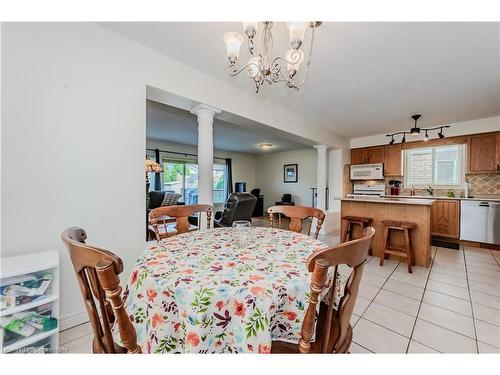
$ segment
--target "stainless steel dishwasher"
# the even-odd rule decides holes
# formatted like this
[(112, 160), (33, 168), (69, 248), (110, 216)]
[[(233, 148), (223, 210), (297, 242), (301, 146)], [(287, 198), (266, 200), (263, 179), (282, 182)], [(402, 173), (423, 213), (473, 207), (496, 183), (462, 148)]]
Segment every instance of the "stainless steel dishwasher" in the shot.
[(466, 240), (494, 244), (500, 244), (500, 202), (484, 201), (473, 201), (461, 200), (461, 207), (460, 234), (460, 240)]

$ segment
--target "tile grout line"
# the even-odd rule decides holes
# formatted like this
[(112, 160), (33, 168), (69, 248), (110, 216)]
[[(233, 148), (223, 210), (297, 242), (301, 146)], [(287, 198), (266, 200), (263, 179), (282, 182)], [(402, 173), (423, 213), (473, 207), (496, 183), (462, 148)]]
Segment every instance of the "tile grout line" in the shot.
[(422, 295), (417, 312), (416, 318), (411, 331), (410, 335), (410, 339), (405, 353), (407, 354), (409, 349), (410, 344), (412, 340), (414, 332), (418, 319), (424, 296), (427, 289), (427, 285), (429, 281), (430, 273), (431, 273), (435, 258), (437, 255), (437, 246), (435, 249), (434, 257), (432, 257), (432, 259), (431, 264), (429, 268), (429, 272), (427, 278), (426, 283), (424, 287), (424, 292)]
[(467, 271), (467, 262), (465, 254), (465, 246), (463, 247), (464, 253), (464, 260), (466, 267), (466, 278), (468, 287), (468, 291), (470, 300), (471, 309), (473, 324), (475, 337), (475, 341), (477, 353), (479, 353), (479, 348), (477, 330), (476, 323), (474, 315), (474, 310), (471, 293), (470, 288), (469, 279)]
[[(371, 354), (376, 354), (376, 353), (367, 348), (362, 345), (358, 343), (353, 340), (352, 342), (366, 350)], [(363, 353), (359, 353), (359, 354), (363, 354)], [(364, 354), (368, 354), (366, 353), (364, 353)]]
[(494, 256), (493, 251), (492, 249), (489, 249), (490, 252), (498, 266), (500, 269), (500, 263), (496, 257)]

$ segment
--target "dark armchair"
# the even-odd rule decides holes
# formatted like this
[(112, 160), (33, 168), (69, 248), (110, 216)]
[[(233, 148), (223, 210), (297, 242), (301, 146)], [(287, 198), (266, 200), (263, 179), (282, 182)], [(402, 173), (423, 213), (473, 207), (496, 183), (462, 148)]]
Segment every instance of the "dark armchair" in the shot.
[(253, 195), (249, 193), (232, 193), (226, 201), (224, 210), (216, 212), (215, 217), (215, 227), (227, 227), (232, 226), (233, 222), (237, 220), (242, 220), (251, 221), (252, 214), (257, 201), (257, 198)]
[(281, 196), (281, 201), (279, 201), (275, 202), (275, 205), (290, 205), (294, 206), (295, 204), (292, 200), (292, 195), (287, 193), (285, 194), (283, 194), (282, 198)]

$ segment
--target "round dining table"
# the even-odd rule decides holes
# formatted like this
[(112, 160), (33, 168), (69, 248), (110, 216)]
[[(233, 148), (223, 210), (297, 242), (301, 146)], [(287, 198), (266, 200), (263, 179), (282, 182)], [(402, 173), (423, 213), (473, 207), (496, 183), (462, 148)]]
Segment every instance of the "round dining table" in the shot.
[[(144, 353), (269, 353), (272, 340), (298, 342), (302, 322), (308, 302), (311, 274), (306, 270), (305, 261), (311, 253), (325, 247), (323, 243), (311, 237), (291, 231), (264, 227), (230, 227), (185, 233), (167, 238), (160, 241), (148, 242), (145, 250), (138, 259), (133, 269), (124, 292), (125, 306), (137, 333), (137, 341)], [(113, 330), (116, 341), (120, 342), (117, 326)]]

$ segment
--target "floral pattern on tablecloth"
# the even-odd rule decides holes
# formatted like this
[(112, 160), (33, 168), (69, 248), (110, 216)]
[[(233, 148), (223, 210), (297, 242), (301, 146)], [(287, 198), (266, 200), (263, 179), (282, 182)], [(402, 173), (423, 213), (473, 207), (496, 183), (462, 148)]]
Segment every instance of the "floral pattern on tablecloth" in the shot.
[[(124, 295), (125, 305), (137, 332), (137, 340), (144, 353), (270, 353), (271, 340), (298, 342), (302, 322), (308, 302), (311, 274), (306, 270), (305, 261), (312, 252), (325, 247), (321, 242), (305, 235), (273, 228), (252, 227), (248, 228), (219, 228), (208, 231), (187, 233), (171, 237), (159, 242), (149, 242), (147, 248), (137, 261), (126, 287)], [(120, 343), (118, 331), (116, 326), (113, 331), (116, 340)]]

